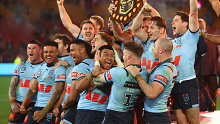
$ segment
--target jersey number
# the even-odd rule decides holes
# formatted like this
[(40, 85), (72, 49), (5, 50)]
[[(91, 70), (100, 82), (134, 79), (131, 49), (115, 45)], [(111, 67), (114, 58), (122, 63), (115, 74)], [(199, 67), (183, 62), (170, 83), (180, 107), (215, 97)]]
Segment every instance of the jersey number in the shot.
[(39, 84), (38, 87), (38, 92), (42, 92), (49, 93), (51, 91), (52, 85), (47, 85), (45, 89), (44, 88), (44, 84)]
[[(100, 94), (99, 93), (94, 93), (93, 97), (91, 98), (91, 92), (89, 92), (87, 93), (86, 98), (87, 100), (90, 100), (94, 102), (97, 102), (101, 104), (104, 104), (107, 99), (107, 96), (104, 95), (104, 96), (102, 96), (102, 98), (99, 100)], [(98, 100), (99, 100), (99, 101)]]
[(30, 81), (31, 80), (24, 80), (26, 81), (20, 80), (20, 87), (29, 87)]
[(122, 103), (124, 104), (122, 105), (129, 106), (134, 105), (138, 98), (139, 98), (140, 94), (136, 94), (133, 99), (133, 102), (130, 103), (132, 95), (131, 93), (125, 93), (124, 96), (126, 99), (126, 101)]

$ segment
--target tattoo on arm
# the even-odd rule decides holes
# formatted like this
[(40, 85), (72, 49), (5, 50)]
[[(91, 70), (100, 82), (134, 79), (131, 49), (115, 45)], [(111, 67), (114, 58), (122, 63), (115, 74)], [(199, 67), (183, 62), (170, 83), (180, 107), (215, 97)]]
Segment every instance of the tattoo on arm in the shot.
[(28, 97), (32, 100), (34, 97), (36, 92), (34, 92), (30, 89), (29, 89), (26, 95), (26, 97)]
[(49, 101), (52, 102), (56, 103), (59, 99), (63, 91), (64, 87), (64, 82), (55, 82), (54, 87), (54, 92), (51, 97)]
[(19, 76), (12, 76), (10, 85), (9, 90), (9, 100), (11, 98), (15, 98), (16, 96), (16, 90), (19, 83)]

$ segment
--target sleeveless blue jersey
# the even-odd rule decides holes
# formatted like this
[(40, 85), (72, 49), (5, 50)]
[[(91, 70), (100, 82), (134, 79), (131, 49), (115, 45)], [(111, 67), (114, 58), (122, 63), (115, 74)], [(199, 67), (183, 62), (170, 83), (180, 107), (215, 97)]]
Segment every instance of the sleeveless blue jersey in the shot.
[(173, 60), (175, 64), (176, 68), (179, 72), (179, 76), (176, 79), (176, 81), (182, 80), (184, 79), (191, 78), (194, 76), (195, 76), (194, 64), (196, 51), (197, 51), (197, 45), (199, 38), (199, 31), (195, 32), (197, 33), (192, 33), (189, 29), (186, 33), (181, 36), (178, 37), (173, 40), (172, 39), (173, 45), (173, 50), (172, 52)]
[(55, 69), (54, 70), (54, 66), (48, 67), (47, 68), (47, 64), (46, 63), (42, 65), (37, 67), (34, 73), (34, 78), (36, 78), (38, 82), (38, 89), (37, 100), (35, 104), (36, 107), (45, 107), (48, 102), (54, 91), (53, 90), (55, 82), (65, 82), (66, 76), (66, 68), (64, 66), (60, 66)]
[(156, 61), (155, 59), (153, 50), (152, 50), (154, 46), (155, 42), (156, 41), (150, 41), (150, 40), (149, 36), (147, 40), (145, 44), (144, 42), (144, 51), (141, 58), (141, 68), (146, 69), (150, 69), (154, 68), (158, 63), (159, 65), (159, 61)]
[[(130, 74), (130, 72), (123, 68), (117, 67), (111, 69), (105, 73), (105, 78), (108, 83), (113, 83), (112, 87), (111, 88), (111, 93), (109, 97), (109, 102), (107, 108), (107, 109), (116, 111), (121, 112), (127, 112), (134, 109), (134, 105), (136, 101), (142, 92), (141, 88), (139, 87), (138, 83), (134, 77)], [(147, 80), (147, 71), (143, 70), (140, 73), (143, 77), (146, 82)]]
[[(23, 62), (17, 65), (14, 71), (14, 76), (19, 76), (19, 83), (18, 87), (16, 100), (22, 102), (23, 102), (24, 98), (26, 95), (27, 91), (28, 91), (31, 84), (31, 82), (33, 78), (34, 70), (40, 65), (44, 64), (46, 62), (42, 62), (35, 64), (31, 64), (30, 61), (25, 61), (27, 62)], [(32, 101), (32, 102), (36, 102), (36, 94), (34, 98)]]
[(173, 83), (177, 75), (177, 71), (175, 67), (172, 63), (163, 63), (162, 65), (157, 68), (156, 69), (150, 76), (148, 85), (149, 84), (151, 85), (153, 81), (156, 81), (160, 83), (164, 86), (164, 89), (155, 99), (151, 100), (148, 99), (146, 95), (145, 97), (144, 104), (144, 109), (149, 112), (156, 113), (160, 113), (168, 111), (167, 105), (167, 101), (173, 87)]
[(69, 55), (65, 56), (58, 57), (58, 59), (65, 61), (66, 61), (72, 66), (74, 66), (74, 63), (72, 57)]

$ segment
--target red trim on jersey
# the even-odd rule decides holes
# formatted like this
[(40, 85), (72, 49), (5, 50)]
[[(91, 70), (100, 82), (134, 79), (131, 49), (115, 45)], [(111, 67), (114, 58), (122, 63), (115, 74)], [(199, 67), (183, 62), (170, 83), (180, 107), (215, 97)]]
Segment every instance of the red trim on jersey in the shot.
[(109, 81), (110, 80), (112, 79), (110, 72), (111, 71), (107, 71), (107, 75)]

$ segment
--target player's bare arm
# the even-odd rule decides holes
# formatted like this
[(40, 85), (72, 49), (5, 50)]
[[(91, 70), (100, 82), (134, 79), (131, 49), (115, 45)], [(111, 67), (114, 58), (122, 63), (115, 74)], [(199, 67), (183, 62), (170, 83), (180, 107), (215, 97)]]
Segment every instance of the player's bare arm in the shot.
[(9, 96), (11, 108), (11, 110), (15, 113), (19, 112), (19, 107), (17, 103), (15, 102), (16, 92), (17, 87), (19, 83), (19, 76), (12, 76), (10, 85), (9, 90)]
[(20, 113), (25, 114), (27, 113), (26, 107), (30, 104), (31, 100), (35, 98), (34, 97), (36, 93), (38, 88), (38, 84), (37, 79), (32, 79), (31, 85), (29, 90), (28, 90), (23, 102), (21, 106), (20, 107)]
[(190, 31), (195, 32), (199, 30), (198, 14), (197, 1), (198, 0), (190, 0), (190, 6), (189, 21), (189, 27)]
[(45, 114), (53, 108), (53, 107), (59, 99), (63, 91), (64, 87), (64, 82), (55, 82), (54, 87), (54, 92), (50, 98), (50, 99), (46, 106), (40, 111), (38, 111), (34, 112), (34, 114), (33, 119), (38, 122), (45, 117)]
[(61, 20), (63, 24), (67, 29), (73, 36), (73, 37), (77, 38), (80, 32), (80, 29), (77, 25), (73, 24), (70, 18), (65, 9), (63, 4), (64, 2), (64, 0), (57, 0), (57, 3), (60, 15)]
[(220, 4), (219, 0), (209, 0), (210, 4), (211, 2), (212, 7), (214, 10), (217, 16), (220, 17)]

